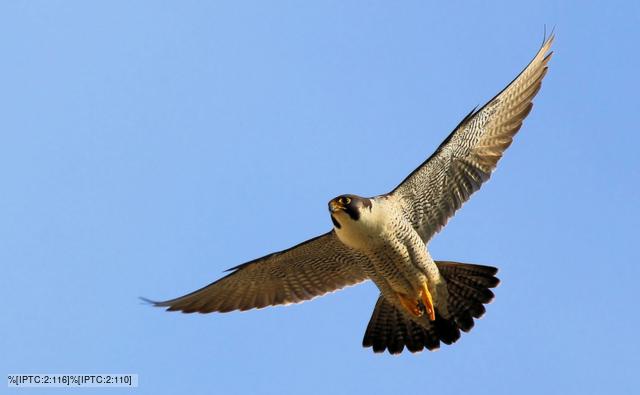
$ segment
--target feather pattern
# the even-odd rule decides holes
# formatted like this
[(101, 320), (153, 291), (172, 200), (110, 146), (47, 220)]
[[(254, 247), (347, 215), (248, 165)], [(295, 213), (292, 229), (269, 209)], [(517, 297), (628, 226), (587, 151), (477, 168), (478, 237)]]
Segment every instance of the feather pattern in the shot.
[(383, 352), (387, 350), (392, 354), (400, 354), (405, 347), (411, 352), (418, 352), (424, 349), (433, 350), (438, 349), (441, 342), (445, 344), (451, 344), (457, 341), (461, 335), (460, 331), (467, 332), (473, 328), (474, 324), (473, 318), (479, 318), (486, 312), (483, 304), (488, 303), (493, 299), (493, 293), (487, 288), (492, 288), (498, 285), (499, 281), (495, 276), (497, 269), (493, 267), (444, 261), (435, 261), (447, 284), (449, 297), (447, 303), (450, 318), (445, 318), (437, 311), (435, 321), (430, 321), (424, 317), (413, 317), (401, 310), (382, 295), (378, 299), (363, 339), (363, 347), (372, 347), (374, 352)]
[(528, 66), (502, 91), (481, 108), (470, 112), (430, 157), (391, 192), (401, 203), (404, 213), (418, 232), (425, 243), (446, 224), (448, 220), (490, 176), (504, 152), (509, 146), (532, 107), (532, 100), (541, 87), (541, 82), (547, 71), (547, 64), (553, 54), (549, 51), (554, 38), (552, 35), (544, 44)]
[(164, 307), (171, 311), (181, 311), (188, 313), (228, 312), (235, 310), (245, 310), (269, 306), (301, 302), (347, 286), (356, 284), (368, 279), (361, 269), (367, 258), (340, 242), (332, 231), (283, 251), (274, 253), (230, 269), (232, 273), (221, 279), (187, 295), (170, 300), (160, 302), (150, 301), (153, 305)]

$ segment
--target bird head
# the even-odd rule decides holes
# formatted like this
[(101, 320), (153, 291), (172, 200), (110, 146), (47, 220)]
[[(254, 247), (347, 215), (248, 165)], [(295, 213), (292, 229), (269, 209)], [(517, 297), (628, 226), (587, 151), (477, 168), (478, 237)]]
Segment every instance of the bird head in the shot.
[(360, 219), (362, 211), (366, 208), (371, 209), (371, 203), (370, 199), (364, 198), (354, 195), (341, 195), (331, 200), (328, 205), (331, 214), (331, 218), (335, 228), (340, 229), (345, 221), (357, 221)]

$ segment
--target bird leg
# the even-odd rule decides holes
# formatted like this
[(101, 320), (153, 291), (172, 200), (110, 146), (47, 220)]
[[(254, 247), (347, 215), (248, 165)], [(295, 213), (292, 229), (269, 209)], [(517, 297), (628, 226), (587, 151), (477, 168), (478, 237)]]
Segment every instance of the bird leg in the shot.
[(416, 300), (409, 297), (399, 292), (397, 295), (402, 305), (412, 314), (417, 317), (422, 316), (424, 312), (419, 303), (416, 303)]
[(431, 322), (435, 320), (435, 311), (431, 294), (428, 289), (426, 282), (423, 282), (422, 287), (420, 294), (422, 302)]
[(435, 321), (435, 311), (433, 306), (433, 302), (431, 294), (428, 289), (426, 282), (423, 282), (421, 289), (419, 293), (418, 300), (407, 296), (399, 292), (397, 295), (402, 305), (412, 314), (417, 317), (421, 317), (426, 313), (430, 321)]

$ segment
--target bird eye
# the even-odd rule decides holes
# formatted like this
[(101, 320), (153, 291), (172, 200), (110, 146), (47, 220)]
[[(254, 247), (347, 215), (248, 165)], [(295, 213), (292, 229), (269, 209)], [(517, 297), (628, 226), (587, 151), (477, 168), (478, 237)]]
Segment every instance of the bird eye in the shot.
[(350, 204), (351, 200), (351, 198), (347, 197), (345, 197), (344, 200), (344, 204), (346, 204), (346, 205)]

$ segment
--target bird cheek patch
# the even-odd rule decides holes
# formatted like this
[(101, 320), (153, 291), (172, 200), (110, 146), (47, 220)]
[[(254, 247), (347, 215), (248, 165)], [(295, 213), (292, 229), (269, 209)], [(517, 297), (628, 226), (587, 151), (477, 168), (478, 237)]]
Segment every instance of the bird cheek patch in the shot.
[(355, 221), (359, 220), (360, 216), (360, 213), (358, 208), (353, 205), (352, 205), (345, 207), (345, 212), (348, 214), (351, 219)]

